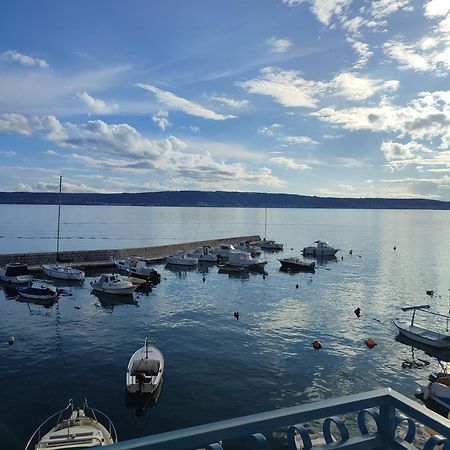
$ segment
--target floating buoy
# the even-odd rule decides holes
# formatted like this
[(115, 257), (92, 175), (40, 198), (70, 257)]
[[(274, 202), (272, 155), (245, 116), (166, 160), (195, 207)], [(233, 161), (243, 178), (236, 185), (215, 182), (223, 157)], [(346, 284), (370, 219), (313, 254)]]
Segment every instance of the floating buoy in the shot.
[(75, 309), (79, 310), (81, 308), (78, 306), (74, 306)]
[(361, 313), (361, 311), (360, 307), (357, 307), (354, 311), (355, 315), (359, 318)]
[(263, 273), (263, 279), (267, 278), (266, 277), (265, 273), (264, 275)]
[(350, 249), (349, 254), (350, 255), (352, 255), (353, 252), (352, 249)]
[(432, 296), (434, 295), (434, 291), (432, 290), (427, 290), (426, 293), (427, 295)]
[(234, 316), (238, 321), (240, 316), (240, 315), (241, 314), (237, 311), (234, 312)]
[(396, 246), (394, 246), (393, 248), (394, 252), (396, 250)]
[(299, 284), (296, 284), (296, 289), (298, 289), (299, 288)]
[(8, 343), (9, 345), (13, 345), (15, 341), (15, 340), (14, 336), (10, 336), (8, 339)]
[(204, 276), (203, 275), (202, 281), (205, 282), (206, 281), (206, 277)]
[(320, 350), (322, 347), (321, 343), (319, 342), (321, 341), (315, 340), (312, 344), (313, 348), (316, 350)]
[(366, 345), (369, 349), (373, 349), (376, 345), (377, 347), (377, 342), (372, 338), (368, 338), (365, 342)]
[(344, 259), (342, 255), (341, 258), (342, 261)]

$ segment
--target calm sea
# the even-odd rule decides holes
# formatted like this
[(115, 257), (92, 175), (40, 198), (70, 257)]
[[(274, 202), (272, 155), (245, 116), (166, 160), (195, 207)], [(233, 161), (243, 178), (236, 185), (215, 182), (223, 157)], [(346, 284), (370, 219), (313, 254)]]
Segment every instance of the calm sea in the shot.
[[(12, 292), (0, 289), (0, 449), (21, 450), (38, 424), (72, 399), (79, 405), (86, 396), (90, 404), (108, 414), (116, 424), (120, 440), (313, 401), (389, 386), (414, 399), (415, 379), (424, 378), (438, 366), (434, 357), (395, 340), (394, 318), (402, 315), (401, 306), (430, 303), (435, 312), (449, 312), (450, 213), (439, 211), (269, 209), (266, 236), (286, 244), (284, 252), (262, 254), (268, 261), (266, 278), (258, 274), (237, 278), (218, 273), (215, 266), (187, 271), (170, 271), (161, 265), (155, 267), (162, 275), (162, 282), (147, 296), (138, 296), (136, 305), (106, 303), (91, 293), (89, 282), (99, 275), (91, 272), (82, 285), (60, 284), (65, 292), (51, 309), (18, 301)], [(264, 209), (66, 206), (62, 208), (61, 249), (90, 249), (132, 247), (264, 233)], [(55, 247), (57, 206), (0, 205), (0, 253), (53, 251)], [(125, 400), (125, 371), (130, 355), (142, 344), (145, 337), (164, 352), (166, 363), (164, 382), (158, 402), (143, 414)], [(337, 260), (321, 264), (314, 275), (280, 273), (278, 257), (300, 254), (302, 248), (319, 238), (341, 248)], [(370, 336), (379, 344), (371, 351), (363, 343)], [(318, 338), (324, 349), (315, 352), (311, 344)], [(352, 311), (359, 306), (363, 314), (358, 320)], [(10, 347), (7, 342), (11, 334), (17, 341)], [(436, 291), (432, 299), (424, 293), (429, 289)], [(232, 316), (235, 310), (241, 311), (239, 321)]]

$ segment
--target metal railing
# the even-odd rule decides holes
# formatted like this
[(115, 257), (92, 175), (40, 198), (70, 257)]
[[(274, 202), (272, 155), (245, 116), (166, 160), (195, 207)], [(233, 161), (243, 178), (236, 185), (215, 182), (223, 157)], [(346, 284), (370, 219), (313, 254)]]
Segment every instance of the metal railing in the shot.
[[(230, 439), (243, 439), (241, 449), (267, 450), (270, 448), (264, 434), (268, 436), (281, 429), (288, 429), (286, 438), (288, 450), (296, 450), (302, 441), (304, 449), (316, 448), (329, 449), (335, 448), (356, 449), (412, 449), (421, 448), (429, 450), (443, 444), (439, 449), (450, 450), (450, 421), (389, 388), (369, 392), (261, 413), (139, 438), (122, 442), (108, 447), (115, 450), (182, 450), (193, 449), (220, 450), (226, 448), (226, 441)], [(308, 430), (302, 424), (313, 421), (323, 419), (323, 434), (326, 444), (313, 447)], [(430, 428), (435, 436), (423, 433), (425, 444), (421, 447), (414, 446), (418, 422)], [(350, 433), (343, 419), (336, 416), (356, 414), (357, 430)], [(367, 423), (367, 418), (372, 422), (374, 431), (370, 432)], [(402, 434), (398, 432), (398, 428), (403, 428)]]

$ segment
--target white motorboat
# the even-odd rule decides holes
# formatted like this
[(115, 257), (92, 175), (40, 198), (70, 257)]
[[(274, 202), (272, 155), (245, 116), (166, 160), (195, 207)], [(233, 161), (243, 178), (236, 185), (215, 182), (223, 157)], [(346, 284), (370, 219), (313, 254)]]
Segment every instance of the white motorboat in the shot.
[(405, 320), (397, 319), (393, 321), (400, 334), (410, 339), (425, 345), (436, 348), (450, 348), (450, 335), (448, 332), (442, 333), (431, 329), (425, 328), (414, 323), (417, 310), (437, 317), (442, 317), (446, 319), (448, 324), (449, 316), (440, 314), (429, 311), (430, 305), (421, 305), (419, 306), (415, 306), (402, 308), (403, 311), (413, 310), (412, 318), (410, 322)]
[(284, 271), (297, 272), (301, 271), (306, 272), (315, 272), (315, 262), (308, 262), (296, 256), (291, 257), (282, 259), (279, 259), (281, 266), (280, 270)]
[(222, 243), (219, 247), (216, 253), (219, 259), (226, 260), (228, 259), (228, 254), (231, 250), (232, 251), (236, 250), (234, 246), (232, 244)]
[(5, 268), (0, 268), (0, 280), (8, 283), (19, 284), (25, 284), (31, 282), (32, 278), (28, 271), (26, 264), (16, 263), (8, 263)]
[(417, 380), (416, 383), (418, 386), (415, 396), (421, 400), (431, 409), (447, 417), (450, 412), (450, 376), (447, 371), (446, 366), (443, 372), (439, 372), (435, 374), (430, 374), (428, 380)]
[(169, 256), (165, 259), (167, 264), (184, 266), (194, 266), (198, 264), (198, 259), (194, 257), (188, 256), (184, 250), (173, 255)]
[(143, 258), (133, 257), (122, 260), (116, 260), (115, 263), (116, 267), (124, 271), (129, 275), (134, 277), (146, 279), (150, 281), (154, 284), (160, 283), (160, 274), (154, 269), (148, 265), (147, 261)]
[(52, 300), (56, 298), (58, 294), (58, 291), (56, 286), (43, 282), (37, 280), (32, 282), (29, 286), (19, 286), (15, 288), (20, 296), (28, 299), (44, 301), (48, 300)]
[(59, 264), (49, 265), (42, 265), (43, 271), (47, 276), (57, 279), (79, 281), (84, 281), (85, 273), (81, 270), (68, 266), (64, 266)]
[(131, 281), (123, 279), (121, 275), (117, 274), (103, 274), (98, 281), (93, 281), (90, 283), (93, 290), (110, 294), (116, 294), (121, 295), (132, 294), (136, 287)]
[(127, 391), (130, 393), (151, 393), (155, 392), (161, 382), (164, 369), (164, 358), (161, 351), (157, 348), (149, 344), (146, 337), (143, 347), (139, 348), (131, 357), (128, 364), (126, 375), (126, 381)]
[[(117, 434), (113, 423), (104, 413), (88, 406), (86, 399), (82, 408), (74, 408), (72, 399), (68, 406), (64, 409), (54, 414), (42, 423), (34, 433), (26, 445), (25, 450), (32, 450), (49, 449), (58, 450), (84, 448), (88, 448), (111, 445), (117, 443)], [(45, 429), (52, 425), (48, 423), (56, 418), (56, 424), (44, 436)], [(69, 414), (68, 418), (63, 419), (63, 416)], [(103, 419), (101, 424), (99, 417)]]
[(188, 253), (188, 256), (191, 257), (198, 259), (198, 262), (215, 262), (219, 261), (217, 255), (212, 253), (211, 248), (210, 246), (202, 246), (204, 247), (199, 247), (193, 250), (192, 252)]
[(322, 257), (334, 257), (340, 249), (335, 248), (329, 245), (327, 242), (318, 240), (312, 244), (308, 247), (303, 248), (303, 256)]
[(261, 254), (261, 248), (247, 240), (246, 241), (242, 241), (237, 245), (236, 246), (236, 250), (244, 251), (247, 252), (251, 253), (252, 256), (256, 256)]
[(258, 269), (263, 269), (267, 261), (261, 261), (252, 257), (250, 253), (236, 250), (228, 251), (228, 266), (235, 266), (247, 268), (251, 270)]
[(273, 240), (267, 240), (264, 238), (263, 240), (258, 243), (259, 247), (264, 250), (283, 250), (284, 244), (278, 243)]

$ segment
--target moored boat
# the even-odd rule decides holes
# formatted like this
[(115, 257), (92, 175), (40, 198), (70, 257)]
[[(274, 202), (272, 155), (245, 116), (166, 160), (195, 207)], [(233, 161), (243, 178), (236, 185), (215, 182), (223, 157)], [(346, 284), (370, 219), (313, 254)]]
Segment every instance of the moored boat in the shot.
[(65, 266), (58, 264), (49, 264), (42, 266), (43, 272), (48, 276), (57, 279), (79, 281), (84, 281), (85, 273), (81, 270), (69, 266)]
[(103, 274), (97, 281), (90, 282), (92, 289), (102, 292), (112, 294), (117, 294), (121, 295), (128, 294), (132, 294), (136, 287), (131, 281), (123, 279), (121, 275), (117, 274)]
[(131, 357), (128, 364), (126, 375), (126, 381), (127, 391), (130, 393), (152, 393), (156, 391), (162, 380), (164, 369), (164, 358), (162, 352), (157, 348), (149, 344), (146, 337), (143, 347), (139, 348)]
[(146, 259), (137, 257), (133, 257), (122, 260), (117, 260), (114, 262), (117, 268), (124, 271), (129, 275), (135, 277), (145, 279), (152, 282), (155, 285), (160, 282), (160, 274), (154, 269), (148, 265)]
[(277, 242), (273, 240), (268, 240), (264, 239), (258, 243), (258, 245), (261, 249), (266, 250), (275, 250), (273, 251), (283, 250), (284, 244), (278, 243)]
[(266, 261), (261, 261), (252, 257), (250, 253), (236, 250), (228, 252), (228, 265), (231, 266), (243, 267), (252, 270), (259, 270), (264, 268)]
[(314, 243), (307, 247), (303, 248), (303, 256), (309, 256), (321, 258), (334, 257), (340, 249), (335, 248), (329, 245), (327, 242), (318, 240), (314, 242)]
[(448, 417), (450, 410), (450, 375), (447, 371), (447, 367), (444, 367), (444, 371), (429, 375), (428, 380), (417, 380), (416, 383), (418, 386), (415, 397), (423, 401), (426, 406), (445, 417)]
[(429, 311), (430, 305), (421, 305), (419, 306), (405, 307), (401, 310), (406, 311), (413, 310), (412, 318), (410, 322), (405, 320), (398, 319), (394, 320), (394, 323), (401, 335), (425, 345), (436, 348), (450, 348), (450, 335), (448, 332), (444, 333), (420, 326), (414, 323), (416, 314), (417, 311), (421, 311), (436, 317), (442, 317), (446, 319), (448, 324), (449, 316)]
[(247, 240), (243, 241), (240, 241), (238, 245), (236, 245), (236, 250), (245, 251), (245, 252), (249, 252), (253, 257), (261, 254), (261, 248), (258, 246)]
[(28, 299), (37, 300), (41, 301), (52, 300), (56, 298), (58, 294), (57, 287), (53, 285), (44, 282), (38, 281), (34, 281), (28, 286), (19, 286), (15, 288), (20, 296)]
[(0, 280), (8, 283), (17, 284), (25, 284), (31, 282), (32, 278), (30, 274), (28, 273), (28, 269), (26, 264), (18, 263), (8, 263), (4, 268), (0, 268)]
[(173, 255), (171, 255), (166, 258), (166, 262), (167, 264), (183, 266), (194, 266), (198, 264), (198, 259), (193, 257), (188, 256), (184, 250)]
[[(87, 448), (110, 445), (118, 442), (117, 435), (114, 425), (107, 415), (96, 409), (89, 407), (86, 400), (85, 400), (82, 408), (74, 408), (72, 399), (70, 400), (68, 406), (64, 409), (55, 413), (43, 422), (34, 433), (26, 445), (25, 450), (35, 450), (46, 449), (61, 450), (79, 448)], [(56, 418), (56, 425), (44, 434), (44, 430), (50, 426), (49, 422)], [(69, 414), (68, 418), (62, 417)], [(103, 419), (101, 424), (99, 417)]]
[(296, 272), (301, 271), (306, 272), (310, 272), (315, 273), (315, 262), (309, 262), (305, 261), (298, 257), (292, 256), (292, 257), (281, 259), (279, 259), (281, 266), (280, 270), (285, 271)]
[(216, 253), (219, 259), (222, 260), (227, 260), (228, 258), (228, 253), (231, 251), (233, 251), (237, 249), (231, 244), (225, 243), (221, 243)]
[(202, 246), (204, 247), (199, 247), (188, 253), (187, 256), (190, 257), (196, 258), (199, 262), (212, 262), (214, 263), (218, 261), (218, 257), (216, 254), (212, 253), (211, 247), (209, 246)]

